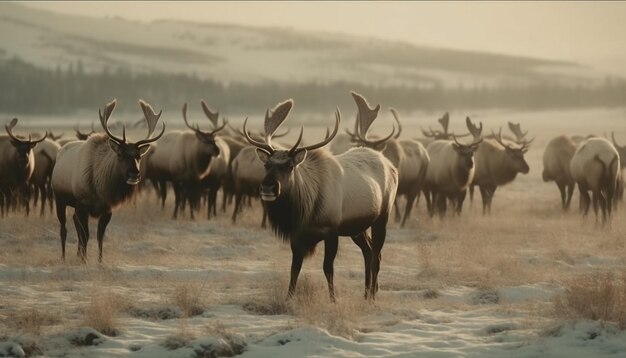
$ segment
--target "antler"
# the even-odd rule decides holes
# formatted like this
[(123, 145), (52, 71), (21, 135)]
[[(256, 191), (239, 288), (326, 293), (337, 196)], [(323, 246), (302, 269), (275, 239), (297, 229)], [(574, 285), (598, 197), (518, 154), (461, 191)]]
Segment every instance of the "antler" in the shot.
[(203, 111), (208, 118), (212, 123), (214, 128), (217, 128), (218, 126), (219, 115), (219, 111), (212, 111), (208, 106), (204, 100), (201, 100), (201, 106)]
[(294, 103), (293, 99), (289, 99), (285, 101), (280, 103), (279, 103), (272, 109), (267, 109), (264, 122), (264, 130), (266, 138), (270, 140), (274, 135), (275, 132), (281, 124), (282, 124), (293, 107)]
[(18, 119), (17, 118), (13, 118), (6, 126), (5, 124), (5, 129), (10, 138), (15, 141), (23, 143), (36, 144), (41, 142), (45, 140), (48, 135), (47, 131), (46, 134), (41, 138), (34, 141), (32, 140), (31, 135), (29, 132), (28, 140), (23, 140), (19, 138), (12, 133), (13, 128), (17, 125), (18, 121)]
[(616, 147), (620, 147), (615, 138), (614, 131), (611, 132), (611, 136), (614, 146)]
[(351, 90), (351, 94), (357, 106), (358, 111), (357, 118), (358, 125), (356, 126), (359, 130), (361, 136), (365, 137), (370, 127), (373, 122), (377, 117), (380, 109), (380, 104), (376, 105), (376, 107), (372, 108), (367, 101), (363, 96)]
[[(496, 136), (494, 132), (492, 130), (492, 135), (497, 142), (504, 147), (510, 149), (514, 149), (509, 145), (505, 144), (502, 140), (502, 136), (501, 131), (502, 133), (502, 128), (500, 127), (498, 135)], [(524, 153), (528, 151), (529, 146), (535, 138), (534, 138), (529, 141), (522, 141), (522, 143), (517, 143), (521, 146), (518, 149)]]
[(156, 141), (157, 140), (162, 137), (165, 131), (165, 124), (166, 123), (162, 122), (162, 129), (160, 133), (155, 137), (151, 138), (157, 123), (161, 116), (162, 110), (157, 114), (156, 114), (151, 106), (146, 102), (140, 99), (139, 103), (143, 113), (144, 113), (144, 117), (148, 124), (148, 133), (146, 139), (141, 140), (135, 143), (139, 147)]
[(182, 108), (182, 114), (184, 122), (188, 128), (194, 131), (200, 131), (200, 130), (197, 124), (196, 125), (195, 127), (191, 126), (188, 121), (187, 118), (187, 110), (188, 106), (186, 102), (185, 102)]
[(447, 112), (445, 112), (443, 116), (439, 119), (438, 120), (443, 129), (443, 133), (444, 135), (448, 135), (449, 121), (449, 113)]
[(476, 140), (480, 138), (482, 133), (483, 127), (483, 125), (481, 121), (479, 127), (474, 124), (471, 120), (470, 117), (466, 117), (466, 125), (470, 133), (474, 138)]
[(126, 142), (125, 131), (125, 124), (123, 127), (123, 136), (121, 139), (113, 135), (108, 128), (108, 121), (112, 113), (115, 108), (117, 102), (115, 98), (111, 102), (106, 105), (104, 109), (104, 115), (99, 108), (99, 116), (101, 124), (106, 134), (113, 140), (119, 144), (122, 144)]
[(395, 139), (399, 138), (402, 131), (402, 127), (397, 111), (393, 108), (389, 108), (389, 109), (398, 125), (398, 133), (394, 136), (394, 140)]
[(528, 132), (529, 131), (523, 132), (522, 133), (521, 128), (520, 123), (513, 123), (509, 121), (508, 124), (509, 128), (511, 131), (516, 137), (516, 141), (518, 142), (523, 141), (523, 140), (526, 136)]
[(247, 129), (247, 125), (248, 117), (244, 120), (243, 129), (243, 134), (247, 141), (254, 146), (264, 150), (270, 154), (274, 154), (275, 150), (271, 145), (270, 143), (265, 143), (258, 141), (254, 140), (250, 135)]
[[(325, 139), (319, 143), (295, 149), (295, 151), (301, 151), (306, 150), (308, 151), (317, 149), (322, 147), (328, 144), (336, 135), (338, 131), (341, 119), (341, 115), (339, 109), (340, 108), (336, 108), (335, 115), (335, 125), (332, 133), (328, 136), (328, 129), (327, 134)], [(293, 150), (299, 145), (302, 135), (302, 129), (300, 135), (296, 144), (292, 149)]]

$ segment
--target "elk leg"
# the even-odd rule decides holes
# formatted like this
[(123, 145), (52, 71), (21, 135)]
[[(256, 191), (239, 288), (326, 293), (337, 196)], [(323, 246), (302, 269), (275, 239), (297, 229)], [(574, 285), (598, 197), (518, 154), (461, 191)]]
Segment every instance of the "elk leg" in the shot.
[(180, 185), (182, 185), (178, 182), (172, 182), (172, 184), (174, 191), (175, 201), (175, 205), (172, 219), (177, 219), (178, 216), (178, 212), (181, 199), (181, 189)]
[(407, 201), (404, 214), (401, 225), (402, 228), (406, 227), (405, 226), (406, 222), (410, 215), (413, 207), (414, 202), (418, 193), (419, 193), (419, 189), (416, 193), (416, 191), (412, 191), (408, 193), (407, 197)]
[(262, 217), (262, 223), (261, 225), (262, 229), (266, 229), (267, 227), (267, 211), (266, 207), (264, 203), (261, 203), (263, 212)]
[(304, 257), (303, 251), (299, 247), (295, 247), (292, 243), (292, 259), (290, 280), (288, 292), (287, 297), (288, 299), (292, 297), (295, 291), (296, 286), (299, 274), (301, 270)]
[(371, 238), (364, 232), (356, 236), (352, 237), (353, 242), (361, 249), (363, 256), (364, 260), (365, 272), (365, 299), (369, 298), (371, 287), (371, 267), (372, 257)]
[(336, 233), (332, 233), (325, 239), (324, 243), (325, 249), (324, 254), (323, 269), (325, 276), (327, 280), (330, 298), (331, 302), (335, 302), (334, 281), (333, 283), (334, 275), (334, 260), (335, 260), (338, 248), (338, 237)]
[(489, 192), (488, 209), (488, 213), (491, 214), (491, 208), (493, 199), (495, 195), (495, 192), (497, 188), (498, 187), (494, 185), (489, 188)]
[(210, 220), (211, 214), (212, 211), (215, 218), (217, 216), (216, 212), (217, 200), (217, 194), (218, 189), (216, 188), (210, 188), (208, 192), (208, 217)]
[(386, 237), (386, 228), (388, 220), (388, 214), (384, 214), (371, 225), (372, 236), (372, 253), (371, 272), (372, 278), (370, 290), (371, 294), (371, 298), (373, 301), (379, 288), (378, 281), (378, 275), (382, 258), (381, 253)]
[(459, 215), (461, 214), (464, 201), (467, 194), (467, 190), (465, 190), (458, 194), (458, 195), (456, 198), (456, 214)]
[(237, 192), (236, 195), (235, 203), (232, 216), (232, 223), (236, 223), (237, 215), (241, 205), (242, 199), (242, 194), (241, 192)]
[(578, 184), (580, 195), (580, 207), (582, 211), (583, 216), (587, 217), (590, 206), (590, 204), (591, 200), (589, 194), (586, 189), (586, 187), (580, 184)]
[[(470, 184), (469, 189), (469, 194), (470, 204), (473, 204), (474, 189), (474, 185)], [(482, 196), (482, 189), (481, 191), (481, 198)], [(484, 205), (484, 198), (483, 200), (483, 207)], [(484, 207), (483, 209), (483, 215), (484, 213)], [(480, 190), (480, 185), (479, 188)]]
[(165, 203), (167, 196), (167, 182), (163, 180), (161, 181), (160, 181), (158, 185), (160, 192), (161, 206), (163, 210)]
[(35, 208), (36, 208), (39, 201), (39, 194), (41, 189), (40, 189), (39, 185), (33, 185), (34, 189), (33, 198), (33, 204)]
[(423, 190), (424, 196), (426, 201), (427, 211), (431, 219), (434, 213), (433, 202), (431, 199), (431, 192), (425, 189)]
[(106, 228), (110, 221), (112, 216), (112, 212), (107, 212), (109, 213), (104, 213), (100, 218), (98, 222), (97, 232), (97, 236), (99, 252), (99, 262), (102, 263), (103, 251), (103, 241)]
[(41, 205), (40, 216), (44, 216), (44, 215), (48, 193), (45, 187), (42, 187), (39, 189), (41, 193)]
[(488, 201), (488, 197), (487, 188), (481, 185), (479, 188), (481, 196), (483, 209), (483, 215), (485, 215), (487, 211)]
[(394, 210), (395, 216), (394, 216), (396, 224), (400, 222), (402, 218), (400, 213), (399, 204), (399, 196), (396, 196), (395, 200), (394, 201)]
[(86, 261), (86, 254), (87, 246), (89, 238), (88, 215), (87, 211), (81, 208), (76, 208), (74, 216), (73, 216), (78, 236), (79, 236), (79, 252), (78, 254), (84, 264)]
[(596, 224), (598, 220), (598, 213), (599, 195), (594, 190), (592, 193), (592, 200), (594, 212), (596, 220)]
[(566, 204), (567, 201), (566, 184), (562, 182), (558, 182), (556, 183), (561, 195), (562, 207), (563, 210), (566, 211), (568, 206), (570, 206)]
[(60, 234), (61, 242), (62, 256), (62, 260), (65, 261), (65, 247), (67, 235), (66, 222), (66, 208), (65, 204), (61, 203), (60, 200), (57, 200), (56, 207), (57, 215), (60, 225)]
[(447, 196), (442, 193), (437, 192), (436, 194), (437, 202), (437, 209), (440, 219), (442, 219), (442, 221), (447, 210)]

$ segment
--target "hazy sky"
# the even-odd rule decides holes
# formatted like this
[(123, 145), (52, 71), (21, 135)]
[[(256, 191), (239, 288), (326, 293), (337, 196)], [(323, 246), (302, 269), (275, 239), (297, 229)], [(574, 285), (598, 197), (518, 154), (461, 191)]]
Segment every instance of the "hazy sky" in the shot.
[(626, 75), (626, 41), (623, 37), (626, 33), (626, 2), (445, 2), (217, 2), (180, 2), (32, 2), (29, 6), (61, 12), (95, 16), (117, 16), (142, 21), (169, 18), (206, 22), (233, 23), (264, 26), (285, 26), (305, 30), (318, 30), (356, 34), (444, 47), (568, 60), (589, 64), (598, 69)]

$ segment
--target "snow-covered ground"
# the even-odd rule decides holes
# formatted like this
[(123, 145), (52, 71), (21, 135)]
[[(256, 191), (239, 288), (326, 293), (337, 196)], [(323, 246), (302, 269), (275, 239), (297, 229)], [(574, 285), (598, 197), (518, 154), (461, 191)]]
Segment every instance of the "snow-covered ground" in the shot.
[[(221, 213), (216, 220), (171, 220), (171, 201), (161, 211), (151, 191), (114, 214), (104, 242), (104, 264), (98, 264), (96, 239), (90, 240), (87, 265), (83, 265), (73, 256), (76, 240), (73, 228), (69, 230), (67, 263), (61, 263), (57, 221), (53, 215), (26, 218), (17, 213), (0, 220), (0, 356), (74, 356), (203, 357), (240, 355), (247, 357), (377, 357), (381, 356), (426, 357), (586, 357), (626, 355), (626, 335), (611, 323), (566, 320), (555, 314), (553, 298), (562, 293), (569, 278), (598, 271), (624, 272), (626, 226), (623, 209), (618, 210), (609, 229), (599, 229), (592, 216), (584, 221), (575, 210), (562, 214), (556, 185), (541, 182), (541, 156), (548, 139), (562, 131), (580, 134), (616, 131), (616, 137), (626, 142), (626, 124), (623, 110), (590, 110), (511, 113), (491, 111), (471, 114), (490, 131), (509, 120), (518, 121), (537, 138), (527, 156), (532, 172), (497, 192), (491, 217), (480, 214), (480, 201), (466, 204), (462, 217), (428, 220), (422, 201), (406, 229), (391, 223), (383, 253), (379, 295), (374, 303), (363, 300), (363, 263), (360, 251), (349, 239), (342, 239), (335, 265), (337, 304), (330, 303), (322, 270), (323, 247), (305, 263), (295, 299), (285, 300), (291, 257), (289, 247), (259, 227), (261, 211), (257, 203), (245, 211), (237, 225), (231, 225), (229, 213)], [(423, 119), (406, 123), (403, 137), (417, 136), (419, 126), (431, 124)], [(461, 128), (461, 114), (453, 113), (451, 126)], [(322, 135), (322, 127), (306, 132)]]

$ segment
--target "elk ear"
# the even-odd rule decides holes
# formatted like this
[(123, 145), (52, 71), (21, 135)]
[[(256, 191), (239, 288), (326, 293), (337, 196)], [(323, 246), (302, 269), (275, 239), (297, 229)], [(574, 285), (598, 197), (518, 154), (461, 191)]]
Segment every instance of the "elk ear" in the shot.
[(297, 166), (301, 164), (306, 158), (307, 154), (307, 150), (305, 149), (304, 149), (296, 152), (293, 158), (294, 166)]
[(153, 146), (149, 145), (150, 144), (139, 147), (140, 155), (140, 157), (142, 157), (148, 153), (152, 147)]
[(263, 163), (267, 163), (269, 161), (271, 154), (265, 150), (260, 148), (256, 148), (256, 153), (258, 157)]
[(111, 139), (109, 139), (109, 144), (111, 148), (116, 154), (121, 155), (122, 153), (122, 149), (119, 143)]
[(454, 143), (452, 143), (452, 145), (453, 149), (457, 152), (460, 152), (460, 146), (458, 144)]

